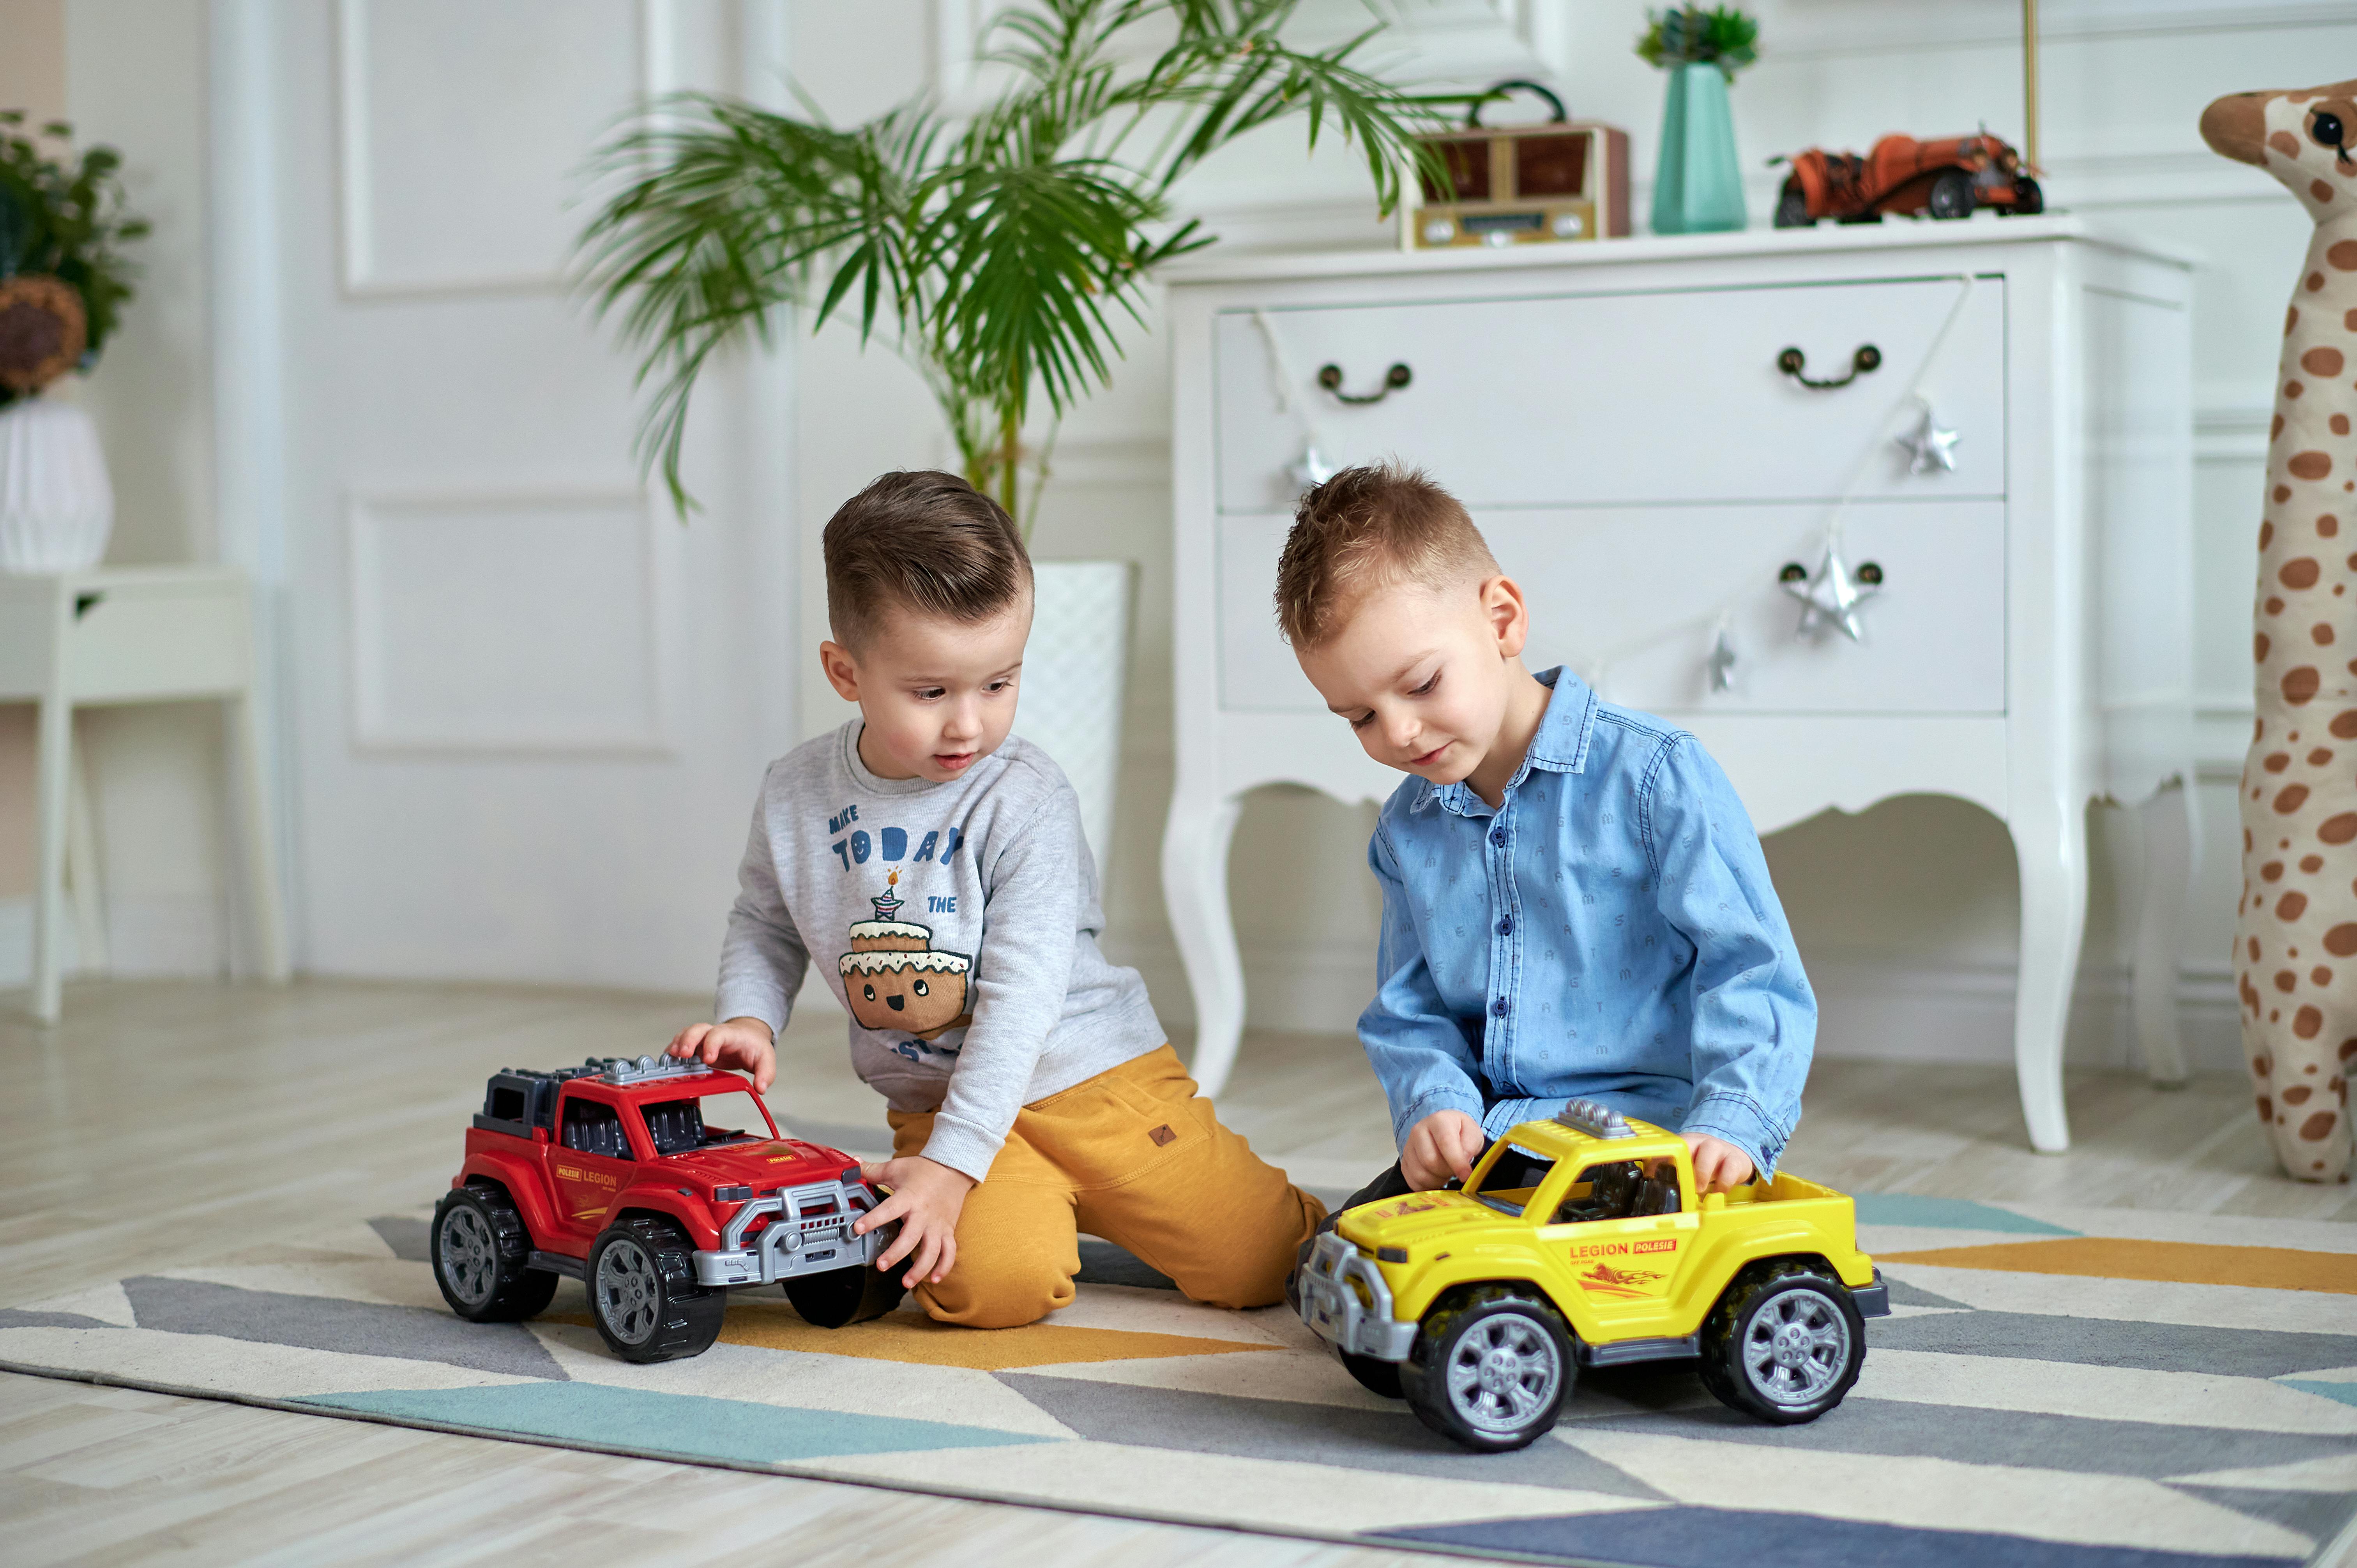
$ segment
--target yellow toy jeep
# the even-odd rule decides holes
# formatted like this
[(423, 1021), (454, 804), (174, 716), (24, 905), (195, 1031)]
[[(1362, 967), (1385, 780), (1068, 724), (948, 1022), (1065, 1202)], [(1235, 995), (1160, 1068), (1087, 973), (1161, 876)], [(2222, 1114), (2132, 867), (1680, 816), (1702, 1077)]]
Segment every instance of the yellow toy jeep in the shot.
[(1806, 1423), (1838, 1404), (1858, 1376), (1865, 1354), (1864, 1317), (1889, 1311), (1879, 1271), (1855, 1245), (1855, 1207), (1846, 1196), (1788, 1175), (1695, 1201), (1690, 1151), (1680, 1135), (1577, 1100), (1554, 1120), (1519, 1123), (1487, 1151), (1460, 1189), (1416, 1193), (1348, 1208), (1315, 1243), (1298, 1279), (1299, 1312), (1367, 1388), (1406, 1400), (1426, 1425), (1475, 1450), (1501, 1451), (1524, 1446), (1554, 1425), (1580, 1368), (1695, 1358), (1705, 1386), (1727, 1405), (1771, 1423)]

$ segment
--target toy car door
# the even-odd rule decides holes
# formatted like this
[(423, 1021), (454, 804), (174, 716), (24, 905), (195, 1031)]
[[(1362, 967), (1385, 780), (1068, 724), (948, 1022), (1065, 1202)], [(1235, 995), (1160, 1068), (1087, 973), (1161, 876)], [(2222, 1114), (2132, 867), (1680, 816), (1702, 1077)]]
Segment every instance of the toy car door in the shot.
[(559, 1107), (557, 1145), (549, 1155), (560, 1221), (577, 1252), (586, 1253), (588, 1241), (604, 1225), (620, 1190), (630, 1181), (635, 1158), (619, 1105), (576, 1091), (569, 1087)]
[(1700, 1219), (1681, 1187), (1675, 1166), (1664, 1165), (1653, 1176), (1638, 1161), (1598, 1156), (1582, 1168), (1539, 1231), (1540, 1244), (1556, 1256), (1598, 1322), (1618, 1337), (1663, 1333), (1678, 1270), (1693, 1249)]

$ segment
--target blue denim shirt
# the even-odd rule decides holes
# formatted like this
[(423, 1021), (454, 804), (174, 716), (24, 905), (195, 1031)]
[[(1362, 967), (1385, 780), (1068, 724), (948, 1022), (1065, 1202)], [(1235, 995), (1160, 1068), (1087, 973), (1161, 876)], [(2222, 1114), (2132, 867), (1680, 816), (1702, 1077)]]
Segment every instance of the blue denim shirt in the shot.
[(1398, 1142), (1425, 1116), (1449, 1108), (1475, 1116), (1492, 1137), (1582, 1096), (1673, 1129), (1715, 1136), (1745, 1152), (1761, 1174), (1771, 1173), (1796, 1123), (1815, 1035), (1816, 1007), (1751, 823), (1729, 781), (1692, 736), (1648, 715), (1603, 702), (1577, 678), (1556, 669), (1536, 677), (1555, 692), (1526, 757), (1494, 811), (1463, 782), (1440, 789), (1411, 777), (1382, 809), (1368, 855), (1384, 897), (1376, 997), (1359, 1020), (1360, 1037), (1388, 1097)]

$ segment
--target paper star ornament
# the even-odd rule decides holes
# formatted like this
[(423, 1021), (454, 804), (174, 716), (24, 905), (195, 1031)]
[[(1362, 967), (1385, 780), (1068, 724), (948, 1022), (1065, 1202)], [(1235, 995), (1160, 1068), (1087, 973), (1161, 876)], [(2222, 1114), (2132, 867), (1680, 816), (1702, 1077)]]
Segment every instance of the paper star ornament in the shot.
[[(1862, 641), (1863, 629), (1858, 612), (1861, 604), (1878, 591), (1878, 585), (1858, 581), (1841, 557), (1839, 543), (1829, 544), (1815, 574), (1803, 579), (1788, 574), (1781, 584), (1785, 591), (1803, 603), (1796, 635), (1804, 640), (1827, 625), (1837, 628), (1853, 641)], [(1797, 565), (1788, 573), (1798, 573)]]
[(1956, 469), (1954, 448), (1961, 439), (1959, 432), (1940, 426), (1930, 405), (1926, 403), (1917, 427), (1910, 434), (1895, 438), (1897, 443), (1909, 453), (1909, 472), (1920, 476)]

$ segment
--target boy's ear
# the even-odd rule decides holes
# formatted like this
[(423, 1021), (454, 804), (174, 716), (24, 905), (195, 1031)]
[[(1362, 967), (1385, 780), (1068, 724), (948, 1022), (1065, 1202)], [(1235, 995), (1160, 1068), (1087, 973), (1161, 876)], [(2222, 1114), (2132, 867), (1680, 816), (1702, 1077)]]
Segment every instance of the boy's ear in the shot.
[(1480, 586), (1481, 610), (1496, 639), (1501, 660), (1519, 659), (1527, 640), (1529, 627), (1528, 610), (1519, 585), (1510, 578), (1501, 575), (1486, 579)]
[(822, 642), (819, 653), (823, 671), (831, 685), (845, 701), (856, 703), (859, 699), (857, 666), (849, 651), (833, 639)]

